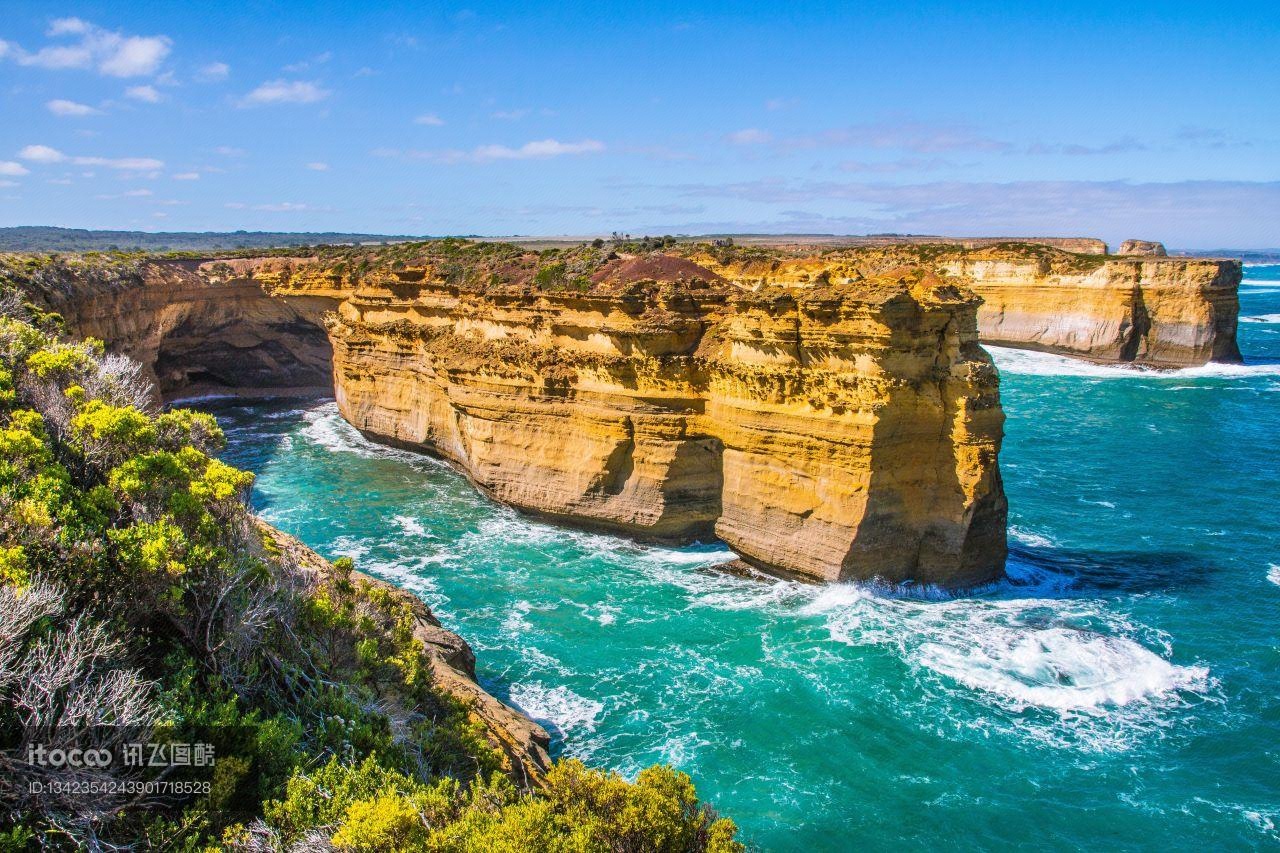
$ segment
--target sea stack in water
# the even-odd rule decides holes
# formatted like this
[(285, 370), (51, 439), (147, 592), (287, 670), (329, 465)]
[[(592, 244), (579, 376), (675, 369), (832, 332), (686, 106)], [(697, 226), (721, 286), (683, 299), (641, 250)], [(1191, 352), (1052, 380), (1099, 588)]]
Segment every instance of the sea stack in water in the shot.
[[(440, 454), (452, 460), (496, 500), (551, 517), (645, 537), (674, 540), (719, 537), (751, 564), (772, 571), (825, 581), (877, 578), (961, 586), (992, 580), (1004, 571), (1006, 505), (997, 464), (1002, 427), (996, 370), (976, 341), (976, 297), (958, 284), (921, 271), (795, 290), (777, 286), (743, 289), (684, 259), (660, 257), (615, 259), (580, 285), (531, 288), (529, 279), (478, 288), (442, 281), (438, 269), (407, 270), (383, 280), (368, 279), (346, 295), (331, 322), (336, 395), (344, 417), (372, 438)], [(305, 280), (276, 289), (276, 295), (307, 294)]]

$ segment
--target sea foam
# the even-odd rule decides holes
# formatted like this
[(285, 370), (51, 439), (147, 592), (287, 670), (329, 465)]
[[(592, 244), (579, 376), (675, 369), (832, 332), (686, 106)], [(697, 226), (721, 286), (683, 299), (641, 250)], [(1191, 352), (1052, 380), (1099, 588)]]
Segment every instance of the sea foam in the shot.
[(1140, 366), (1102, 365), (1051, 353), (991, 346), (987, 346), (1000, 372), (1013, 375), (1081, 377), (1115, 380), (1152, 380), (1198, 378), (1230, 378), (1280, 375), (1280, 363), (1271, 362), (1236, 364), (1212, 362), (1202, 365), (1171, 370), (1158, 370)]
[(563, 733), (577, 733), (593, 731), (604, 706), (601, 702), (580, 695), (562, 685), (549, 687), (541, 682), (526, 682), (512, 685), (510, 692), (510, 701), (535, 721), (551, 723)]

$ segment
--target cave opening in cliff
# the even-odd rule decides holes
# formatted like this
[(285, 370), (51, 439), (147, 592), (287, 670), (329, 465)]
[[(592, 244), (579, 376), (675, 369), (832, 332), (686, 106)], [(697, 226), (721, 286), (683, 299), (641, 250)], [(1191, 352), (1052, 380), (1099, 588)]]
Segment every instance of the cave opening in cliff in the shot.
[(213, 329), (195, 320), (187, 320), (164, 337), (157, 352), (154, 368), (162, 393), (167, 396), (182, 391), (201, 388), (236, 390), (278, 389), (282, 391), (302, 390), (332, 394), (332, 348), (324, 328), (304, 320), (294, 319), (289, 322), (235, 322)]

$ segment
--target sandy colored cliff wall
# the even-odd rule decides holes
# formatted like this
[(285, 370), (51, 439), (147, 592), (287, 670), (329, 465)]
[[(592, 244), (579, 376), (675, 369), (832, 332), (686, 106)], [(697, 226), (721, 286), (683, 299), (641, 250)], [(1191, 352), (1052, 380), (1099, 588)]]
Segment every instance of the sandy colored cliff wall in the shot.
[(1004, 571), (1006, 506), (997, 463), (1003, 423), (996, 371), (975, 336), (978, 299), (961, 284), (917, 269), (838, 282), (818, 271), (803, 288), (728, 281), (689, 260), (664, 256), (628, 257), (602, 251), (587, 278), (562, 261), (484, 248), (486, 267), (445, 262), (381, 270), (364, 263), (268, 258), (151, 264), (119, 288), (72, 287), (59, 306), (77, 333), (99, 335), (155, 367), (174, 387), (212, 375), (225, 385), (296, 384), (331, 366), (334, 392), (344, 417), (371, 437), (443, 455), (497, 500), (546, 516), (654, 539), (685, 540), (718, 536), (757, 567), (817, 580), (881, 579), (963, 586), (992, 580)]
[[(499, 501), (549, 516), (652, 538), (679, 540), (716, 535), (756, 566), (821, 580), (880, 577), (964, 586), (1000, 576), (1005, 554), (1005, 507), (997, 461), (1002, 425), (995, 368), (977, 345), (973, 294), (934, 278), (917, 276), (794, 292), (777, 287), (750, 294), (723, 285), (688, 288), (644, 282), (613, 293), (555, 294), (526, 291), (478, 294), (434, 282), (358, 287), (330, 319), (337, 399), (345, 418), (372, 437), (445, 455)], [(292, 282), (274, 292), (285, 299), (313, 292)]]

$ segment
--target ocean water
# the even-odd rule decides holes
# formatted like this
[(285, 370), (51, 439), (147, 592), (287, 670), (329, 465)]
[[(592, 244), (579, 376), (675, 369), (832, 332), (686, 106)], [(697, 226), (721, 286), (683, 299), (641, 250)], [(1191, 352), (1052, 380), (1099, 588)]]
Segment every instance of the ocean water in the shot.
[(663, 549), (534, 522), (487, 501), (441, 462), (368, 443), (338, 417), (333, 402), (208, 403), (229, 432), (228, 461), (259, 472), (252, 499), (261, 515), (331, 557), (350, 555), (362, 569), (415, 591), (474, 645), (486, 687), (547, 725), (557, 752), (630, 775), (653, 762), (669, 762), (693, 775), (702, 794), (738, 821), (744, 838), (767, 850), (890, 850), (942, 846), (958, 849), (1273, 849), (1280, 839), (1280, 267), (1249, 267), (1242, 293), (1241, 345), (1249, 363), (1161, 374), (1092, 366), (1041, 354), (996, 349), (1008, 422), (1002, 463), (1011, 509), (1010, 580), (980, 593), (956, 597), (854, 585), (816, 586), (735, 578), (713, 568), (733, 556), (721, 545)]

